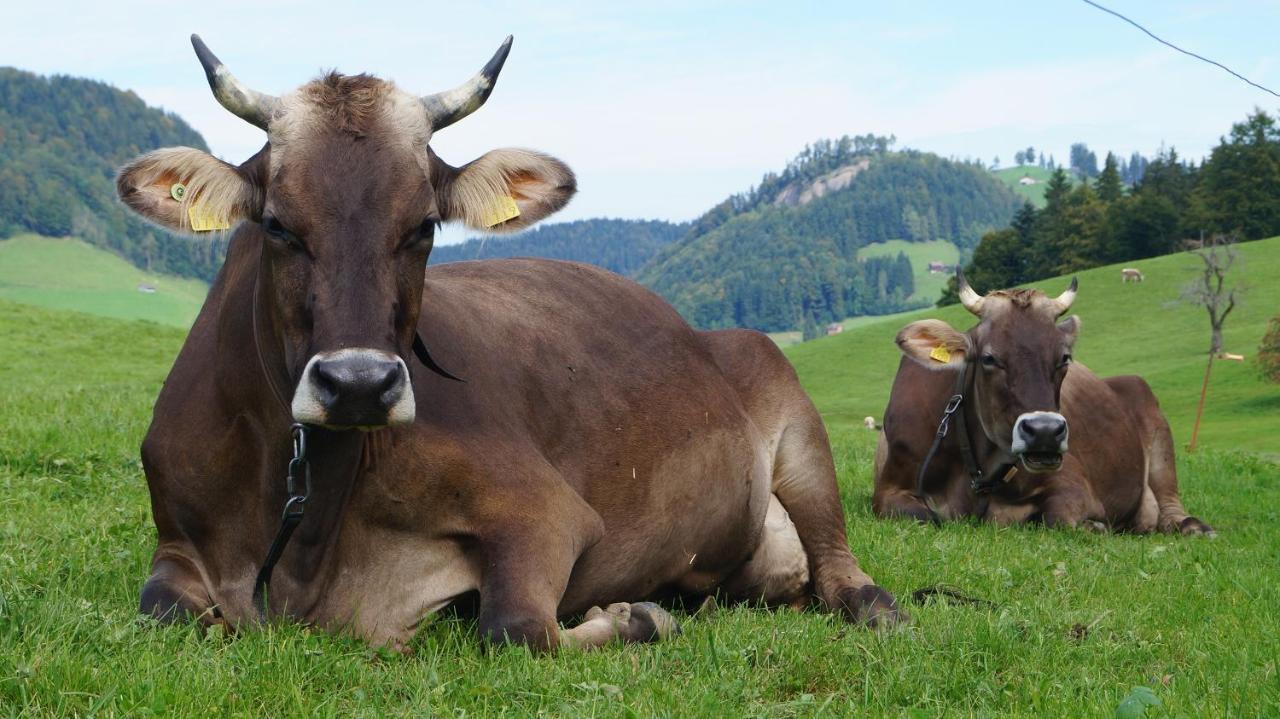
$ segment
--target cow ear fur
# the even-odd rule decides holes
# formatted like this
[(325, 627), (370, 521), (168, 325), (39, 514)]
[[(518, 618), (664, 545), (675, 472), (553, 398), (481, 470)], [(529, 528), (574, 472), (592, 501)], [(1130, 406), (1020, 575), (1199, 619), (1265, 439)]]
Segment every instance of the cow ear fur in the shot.
[(929, 319), (912, 323), (901, 330), (896, 337), (896, 343), (905, 356), (930, 369), (938, 370), (947, 369), (958, 369), (964, 365), (966, 355), (970, 350), (970, 342), (967, 335), (956, 330), (944, 321)]
[(1069, 344), (1074, 344), (1078, 336), (1081, 326), (1081, 321), (1078, 315), (1073, 315), (1057, 323), (1058, 329), (1064, 334)]
[(518, 149), (499, 149), (488, 153), (458, 169), (437, 165), (444, 172), (438, 173), (444, 181), (437, 185), (445, 221), (462, 221), (472, 229), (496, 233), (509, 232), (526, 228), (564, 207), (576, 192), (576, 179), (569, 167), (557, 159), (535, 151)]
[(132, 211), (167, 230), (196, 234), (206, 234), (212, 230), (229, 229), (237, 223), (260, 212), (261, 193), (238, 168), (193, 148), (176, 147), (157, 150), (139, 157), (121, 170), (117, 178), (117, 195)]

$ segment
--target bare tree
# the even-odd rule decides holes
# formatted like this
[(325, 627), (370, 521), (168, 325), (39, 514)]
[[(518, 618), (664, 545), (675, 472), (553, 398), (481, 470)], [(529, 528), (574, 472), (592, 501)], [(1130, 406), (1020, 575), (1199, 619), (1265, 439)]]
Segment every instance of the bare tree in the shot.
[(1203, 266), (1196, 278), (1184, 287), (1182, 294), (1184, 300), (1205, 308), (1209, 315), (1211, 327), (1211, 341), (1207, 365), (1188, 451), (1195, 450), (1214, 358), (1223, 352), (1222, 329), (1226, 319), (1236, 305), (1238, 296), (1243, 294), (1243, 288), (1237, 285), (1228, 286), (1226, 281), (1228, 273), (1237, 262), (1239, 256), (1232, 237), (1218, 235), (1207, 240), (1202, 236), (1197, 249), (1191, 252), (1201, 260)]
[(1216, 355), (1222, 352), (1222, 328), (1227, 317), (1235, 307), (1238, 295), (1243, 294), (1243, 288), (1226, 284), (1227, 274), (1240, 257), (1230, 236), (1216, 236), (1206, 240), (1202, 238), (1197, 249), (1191, 252), (1202, 261), (1203, 266), (1198, 277), (1185, 286), (1182, 293), (1183, 299), (1195, 305), (1204, 307), (1209, 315), (1211, 326), (1211, 338), (1210, 355)]

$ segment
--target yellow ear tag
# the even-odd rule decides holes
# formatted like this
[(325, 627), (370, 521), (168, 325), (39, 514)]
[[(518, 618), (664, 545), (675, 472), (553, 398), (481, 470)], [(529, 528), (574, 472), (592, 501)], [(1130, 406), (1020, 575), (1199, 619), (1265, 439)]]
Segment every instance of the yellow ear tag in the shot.
[(195, 205), (188, 205), (188, 215), (190, 222), (191, 229), (196, 232), (204, 232), (218, 230), (225, 230), (230, 228), (229, 222), (224, 218), (216, 217), (210, 213), (205, 212), (202, 208)]
[(934, 360), (941, 363), (950, 363), (951, 355), (950, 350), (940, 345), (934, 347), (930, 352), (929, 357)]
[(514, 198), (504, 195), (496, 199), (494, 204), (489, 207), (484, 219), (484, 223), (486, 227), (493, 227), (517, 217), (521, 214)]

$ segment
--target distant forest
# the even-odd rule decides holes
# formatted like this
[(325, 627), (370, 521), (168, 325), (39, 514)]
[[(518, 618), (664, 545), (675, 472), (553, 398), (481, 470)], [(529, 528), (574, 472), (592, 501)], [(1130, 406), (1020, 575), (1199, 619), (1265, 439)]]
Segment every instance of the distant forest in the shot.
[(183, 145), (208, 151), (204, 139), (178, 116), (149, 107), (136, 95), (99, 82), (62, 76), (44, 77), (11, 68), (0, 68), (0, 238), (23, 230), (56, 237), (72, 235), (119, 254), (137, 266), (154, 271), (211, 279), (221, 263), (224, 247), (216, 241), (196, 241), (174, 237), (132, 216), (116, 199), (114, 177), (118, 168), (139, 154), (162, 146)]
[[(985, 232), (1007, 224), (1019, 204), (1012, 192), (981, 165), (947, 160), (928, 153), (890, 150), (893, 138), (863, 136), (816, 143), (807, 148), (779, 175), (766, 175), (758, 188), (726, 200), (695, 221), (689, 235), (666, 248), (639, 275), (640, 280), (668, 299), (692, 323), (700, 328), (748, 327), (766, 331), (796, 329), (865, 314), (880, 314), (929, 305), (935, 298), (910, 298), (910, 264), (905, 257), (857, 260), (859, 247), (895, 239), (918, 241), (945, 239), (964, 249), (974, 247)], [(789, 184), (809, 184), (838, 168), (865, 161), (869, 163), (846, 187), (796, 207), (773, 202)]]
[(433, 249), (428, 263), (437, 264), (465, 260), (527, 256), (540, 257), (591, 263), (625, 276), (631, 276), (654, 257), (660, 249), (685, 234), (689, 225), (651, 220), (589, 219), (569, 222), (541, 225), (530, 231), (511, 237), (496, 236), (470, 239), (460, 244), (440, 246)]
[[(1083, 143), (1073, 146), (1072, 167), (1078, 176), (1093, 179), (1073, 185), (1064, 169), (1057, 167), (1045, 190), (1046, 207), (1038, 210), (1028, 204), (1018, 211), (1009, 227), (984, 234), (966, 269), (966, 277), (979, 292), (1005, 288), (1105, 264), (1136, 260), (1182, 250), (1204, 236), (1226, 235), (1242, 241), (1280, 235), (1280, 127), (1276, 118), (1258, 109), (1243, 121), (1235, 124), (1201, 165), (1182, 160), (1173, 149), (1164, 150), (1153, 159), (1133, 158), (1126, 164), (1132, 179), (1135, 164), (1140, 168), (1136, 181), (1126, 182), (1120, 160), (1108, 153), (1101, 170), (1096, 170)], [(939, 304), (956, 303), (954, 278)]]

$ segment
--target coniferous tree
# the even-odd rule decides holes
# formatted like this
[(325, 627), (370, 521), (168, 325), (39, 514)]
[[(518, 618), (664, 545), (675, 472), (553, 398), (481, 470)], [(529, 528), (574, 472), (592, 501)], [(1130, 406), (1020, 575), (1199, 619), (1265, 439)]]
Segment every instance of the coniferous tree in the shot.
[(1112, 153), (1108, 152), (1105, 161), (1105, 165), (1097, 180), (1096, 191), (1099, 199), (1103, 202), (1108, 204), (1120, 198), (1124, 194), (1116, 158)]
[(149, 270), (212, 279), (221, 262), (224, 244), (216, 238), (190, 239), (172, 236), (133, 216), (117, 201), (114, 180), (118, 168), (141, 153), (163, 146), (187, 146), (208, 151), (203, 138), (177, 116), (148, 106), (135, 95), (99, 82), (62, 76), (44, 77), (11, 68), (0, 68), (0, 239), (21, 231), (59, 237), (74, 235)]

